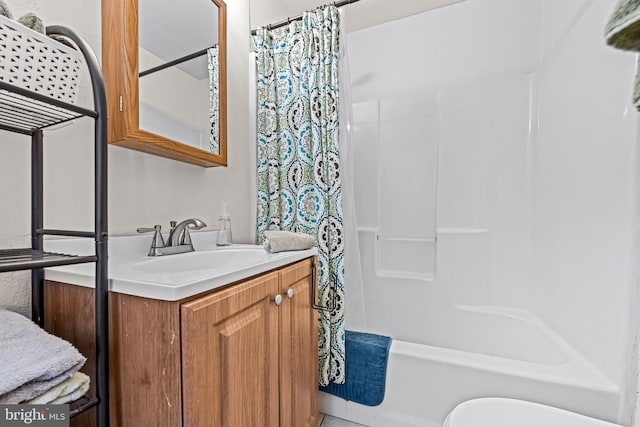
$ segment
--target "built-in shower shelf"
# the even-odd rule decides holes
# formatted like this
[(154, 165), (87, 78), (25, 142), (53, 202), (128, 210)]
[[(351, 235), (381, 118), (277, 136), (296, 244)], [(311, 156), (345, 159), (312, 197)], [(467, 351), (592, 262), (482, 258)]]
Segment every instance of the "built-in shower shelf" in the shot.
[(56, 253), (42, 251), (29, 248), (19, 249), (10, 249), (0, 250), (0, 272), (4, 272), (20, 270), (24, 270), (74, 264), (93, 262), (97, 260), (96, 255), (84, 256), (80, 256)]
[(98, 118), (96, 111), (72, 104), (4, 82), (0, 80), (0, 129), (25, 134), (31, 134), (37, 130), (49, 127), (81, 117), (89, 117)]

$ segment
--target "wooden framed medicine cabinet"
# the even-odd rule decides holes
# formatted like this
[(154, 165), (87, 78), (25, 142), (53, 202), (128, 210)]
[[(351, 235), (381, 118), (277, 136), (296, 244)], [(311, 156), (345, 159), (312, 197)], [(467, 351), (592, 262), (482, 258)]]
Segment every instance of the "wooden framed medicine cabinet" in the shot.
[[(226, 3), (222, 0), (191, 0), (180, 2), (149, 0), (102, 0), (102, 64), (107, 96), (108, 112), (108, 143), (204, 167), (227, 166), (226, 16)], [(217, 60), (217, 96), (213, 97), (212, 57), (209, 49), (214, 49)], [(200, 103), (185, 102), (182, 98), (187, 93), (195, 94)], [(198, 116), (197, 128), (185, 123), (194, 117)], [(171, 106), (175, 107), (175, 117), (164, 111)], [(162, 105), (154, 103), (159, 96), (165, 96)], [(151, 111), (146, 115), (153, 118), (141, 120), (144, 110)], [(217, 119), (212, 112), (217, 97)], [(177, 81), (183, 81), (189, 88), (180, 88)], [(196, 72), (189, 71), (196, 66), (200, 67)], [(143, 88), (145, 97), (140, 96)], [(185, 131), (175, 132), (182, 127)], [(181, 16), (190, 12), (191, 16)], [(143, 42), (153, 46), (148, 48)]]

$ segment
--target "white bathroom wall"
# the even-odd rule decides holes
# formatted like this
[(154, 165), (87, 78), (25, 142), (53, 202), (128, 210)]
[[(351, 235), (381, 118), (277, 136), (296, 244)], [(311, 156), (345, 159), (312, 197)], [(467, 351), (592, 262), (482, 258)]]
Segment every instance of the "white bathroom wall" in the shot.
[[(560, 2), (555, 0), (539, 0), (542, 14), (541, 21), (541, 30), (539, 35), (540, 41), (540, 49), (541, 59), (546, 57), (555, 52), (556, 49), (560, 47), (568, 33), (571, 32), (577, 21), (581, 19), (583, 14), (593, 1), (591, 0), (564, 0)], [(611, 3), (608, 7), (612, 7)]]
[[(249, 70), (247, 53), (249, 45), (249, 0), (227, 0), (228, 26), (227, 34), (228, 52), (228, 167), (206, 169), (113, 146), (109, 146), (109, 225), (111, 234), (134, 234), (136, 228), (194, 216), (214, 225), (222, 211), (222, 202), (229, 202), (229, 211), (232, 218), (234, 239), (239, 242), (252, 242), (255, 213), (249, 208), (253, 197), (249, 183), (253, 167), (249, 154), (253, 139), (246, 124), (249, 119)], [(56, 131), (45, 132), (45, 225), (52, 228), (92, 229), (93, 175), (92, 168), (93, 126), (89, 119), (81, 119), (73, 125)], [(1, 132), (0, 137), (0, 192), (3, 201), (0, 228), (0, 247), (17, 247), (29, 244), (29, 172), (30, 158), (28, 137)], [(43, 17), (45, 23), (67, 25), (86, 38), (100, 59), (101, 21), (99, 0), (7, 0), (15, 16), (32, 11)], [(0, 274), (0, 306), (28, 312), (28, 273)], [(80, 103), (90, 104), (91, 92), (86, 76), (82, 75)]]
[[(603, 30), (613, 3), (587, 0), (563, 5), (564, 28), (546, 52), (537, 75), (538, 136), (531, 152), (534, 188), (532, 226), (532, 280), (530, 290), (531, 310), (557, 331), (615, 383), (620, 384), (630, 376), (629, 360), (635, 336), (630, 319), (636, 278), (634, 219), (637, 184), (637, 113), (630, 103), (634, 66), (634, 55), (610, 48), (604, 43)], [(543, 27), (557, 28), (556, 2), (544, 1)]]

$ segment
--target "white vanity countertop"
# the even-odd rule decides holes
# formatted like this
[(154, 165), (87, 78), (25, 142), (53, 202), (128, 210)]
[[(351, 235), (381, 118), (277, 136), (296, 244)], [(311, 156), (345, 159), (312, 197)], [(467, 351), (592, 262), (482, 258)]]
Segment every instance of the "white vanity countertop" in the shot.
[[(251, 245), (234, 245), (222, 247), (215, 246), (216, 232), (191, 232), (195, 252), (155, 257), (147, 257), (152, 235), (109, 237), (109, 291), (162, 300), (175, 301), (259, 274), (316, 255), (316, 249), (275, 253), (270, 253), (261, 246)], [(94, 287), (95, 263), (88, 263), (49, 268), (45, 269), (45, 279), (87, 287)], [(83, 255), (93, 254), (94, 241), (90, 239), (46, 239), (45, 250), (54, 252)]]

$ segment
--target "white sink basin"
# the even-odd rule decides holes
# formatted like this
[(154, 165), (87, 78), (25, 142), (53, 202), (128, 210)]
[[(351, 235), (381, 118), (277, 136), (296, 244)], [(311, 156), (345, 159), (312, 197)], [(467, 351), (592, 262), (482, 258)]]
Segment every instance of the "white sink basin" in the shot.
[[(150, 240), (149, 235), (109, 237), (109, 286), (111, 291), (161, 300), (176, 301), (268, 271), (316, 255), (316, 249), (269, 254), (263, 247), (254, 245), (233, 245), (226, 247), (216, 247), (211, 232), (191, 233), (196, 252), (152, 257), (147, 256)], [(82, 286), (94, 287), (95, 263), (87, 263), (45, 269), (45, 279)], [(45, 240), (45, 249), (54, 252), (85, 255), (93, 253), (93, 241), (88, 239)]]
[(155, 273), (179, 273), (199, 271), (226, 270), (232, 269), (243, 266), (256, 264), (267, 260), (270, 254), (262, 248), (244, 247), (235, 248), (231, 247), (228, 248), (163, 256), (144, 259), (133, 265), (132, 269), (144, 272)]

